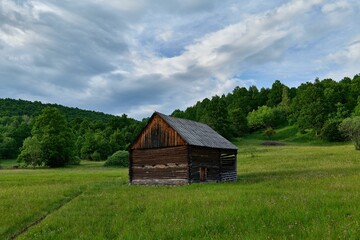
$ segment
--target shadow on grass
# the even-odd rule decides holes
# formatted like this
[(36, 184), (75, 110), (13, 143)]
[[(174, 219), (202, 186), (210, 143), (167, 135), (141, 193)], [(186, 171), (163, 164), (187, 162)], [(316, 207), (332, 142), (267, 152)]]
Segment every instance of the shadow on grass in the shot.
[(246, 174), (242, 174), (238, 175), (238, 182), (244, 184), (252, 184), (257, 183), (274, 181), (286, 179), (317, 179), (331, 177), (345, 176), (358, 175), (360, 171), (360, 167), (351, 167), (347, 168), (342, 168), (311, 170), (291, 170), (281, 171), (261, 172), (257, 172)]

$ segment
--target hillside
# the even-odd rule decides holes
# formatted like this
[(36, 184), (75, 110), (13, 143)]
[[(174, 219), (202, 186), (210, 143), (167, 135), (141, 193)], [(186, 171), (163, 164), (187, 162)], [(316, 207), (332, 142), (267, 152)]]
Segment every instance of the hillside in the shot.
[(345, 119), (349, 117), (360, 116), (360, 75), (356, 75), (352, 78), (346, 77), (340, 81), (336, 81), (332, 79), (325, 79), (321, 80), (317, 79), (313, 82), (306, 82), (297, 87), (289, 87), (277, 80), (272, 84), (271, 88), (263, 88), (259, 89), (255, 86), (246, 87), (236, 87), (230, 94), (219, 96), (214, 96), (210, 99), (206, 98), (192, 106), (182, 111), (178, 109), (173, 112), (172, 116), (189, 119), (205, 123), (227, 138), (238, 137), (261, 130), (275, 128), (286, 125), (293, 125), (297, 126), (300, 133), (311, 131), (315, 136), (323, 138), (328, 141), (342, 141), (344, 140), (338, 130), (339, 124)]
[(84, 110), (77, 108), (68, 107), (57, 104), (45, 104), (38, 101), (33, 101), (35, 102), (24, 100), (18, 99), (18, 100), (7, 98), (4, 99), (0, 98), (0, 117), (8, 116), (7, 117), (17, 116), (21, 116), (26, 115), (30, 117), (34, 117), (40, 115), (43, 109), (47, 107), (55, 107), (62, 111), (65, 115), (69, 121), (79, 118), (84, 119), (101, 121), (105, 122), (115, 116), (112, 115), (88, 110)]
[(116, 151), (125, 149), (133, 140), (141, 129), (144, 123), (128, 117), (124, 114), (121, 116), (115, 116), (98, 112), (68, 107), (56, 104), (46, 104), (36, 101), (34, 102), (22, 100), (8, 99), (0, 99), (0, 159), (5, 159), (16, 158), (20, 152), (19, 150), (25, 139), (31, 136), (31, 131), (36, 117), (40, 115), (45, 108), (51, 107), (59, 109), (65, 117), (73, 135), (73, 139), (71, 139), (75, 144), (74, 149), (75, 155), (82, 159), (100, 160), (106, 158)]

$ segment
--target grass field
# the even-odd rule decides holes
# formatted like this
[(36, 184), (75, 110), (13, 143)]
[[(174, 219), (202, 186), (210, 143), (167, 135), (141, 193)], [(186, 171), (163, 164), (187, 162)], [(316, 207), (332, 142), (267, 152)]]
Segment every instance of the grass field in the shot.
[[(289, 142), (288, 146), (260, 146), (261, 135), (235, 141), (241, 149), (238, 156), (238, 181), (234, 183), (208, 184), (196, 184), (178, 187), (151, 187), (131, 186), (127, 185), (127, 169), (103, 168), (100, 163), (84, 162), (79, 166), (60, 169), (0, 169), (0, 239), (9, 239), (33, 222), (39, 221), (24, 232), (18, 235), (16, 239), (360, 239), (360, 151), (355, 151), (351, 144), (327, 145), (323, 143), (308, 145), (301, 141), (283, 140)], [(8, 160), (3, 166), (10, 167), (13, 162)]]

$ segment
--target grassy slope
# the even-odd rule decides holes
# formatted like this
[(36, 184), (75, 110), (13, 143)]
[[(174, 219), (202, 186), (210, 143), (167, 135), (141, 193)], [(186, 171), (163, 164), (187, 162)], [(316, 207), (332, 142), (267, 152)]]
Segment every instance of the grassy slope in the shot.
[(360, 152), (356, 152), (351, 144), (324, 145), (321, 141), (315, 146), (309, 146), (298, 140), (280, 139), (291, 144), (283, 147), (269, 147), (257, 145), (262, 141), (259, 133), (238, 140), (241, 147), (238, 158), (238, 182), (219, 184), (196, 184), (179, 187), (149, 187), (127, 186), (127, 169), (104, 168), (94, 165), (85, 165), (73, 168), (54, 170), (0, 170), (0, 216), (0, 238), (6, 238), (28, 223), (61, 204), (79, 192), (80, 195), (48, 216), (38, 225), (31, 228), (18, 239), (191, 239), (327, 239), (331, 238), (356, 239), (360, 238), (360, 183)]

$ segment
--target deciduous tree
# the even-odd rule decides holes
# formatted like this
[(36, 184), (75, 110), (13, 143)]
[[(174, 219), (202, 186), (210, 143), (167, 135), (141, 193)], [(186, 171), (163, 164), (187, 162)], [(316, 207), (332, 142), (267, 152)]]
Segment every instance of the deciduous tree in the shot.
[(41, 147), (41, 157), (45, 164), (50, 167), (62, 167), (69, 163), (72, 157), (74, 157), (74, 144), (73, 135), (70, 129), (67, 124), (66, 120), (63, 114), (56, 108), (52, 107), (48, 107), (43, 110), (43, 113), (36, 118), (35, 123), (32, 129), (32, 135), (38, 139), (40, 143)]
[(348, 118), (344, 119), (340, 125), (339, 129), (344, 135), (353, 141), (356, 150), (360, 150), (360, 116), (355, 116), (357, 117)]

